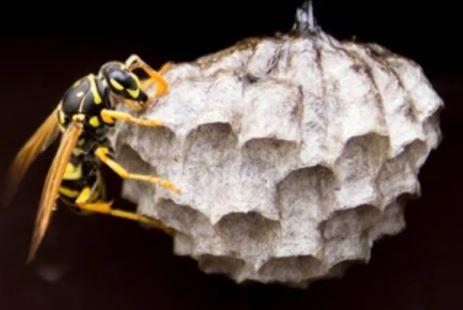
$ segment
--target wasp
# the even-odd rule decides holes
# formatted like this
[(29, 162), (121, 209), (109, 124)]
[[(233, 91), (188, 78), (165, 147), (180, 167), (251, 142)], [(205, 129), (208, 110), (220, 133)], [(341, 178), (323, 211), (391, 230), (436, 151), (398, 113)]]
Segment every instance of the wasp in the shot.
[(157, 127), (165, 125), (159, 120), (137, 118), (128, 113), (116, 110), (117, 104), (121, 102), (133, 110), (141, 110), (161, 96), (168, 92), (169, 85), (162, 75), (168, 70), (170, 63), (163, 66), (158, 73), (136, 55), (132, 55), (126, 62), (109, 62), (103, 65), (97, 75), (90, 74), (78, 80), (68, 89), (55, 109), (30, 138), (16, 156), (7, 174), (5, 197), (7, 201), (11, 200), (21, 180), (34, 160), (61, 135), (59, 146), (48, 172), (42, 192), (28, 257), (28, 263), (33, 259), (44, 237), (50, 222), (53, 211), (59, 201), (82, 213), (99, 213), (136, 221), (168, 231), (159, 221), (133, 212), (112, 208), (112, 202), (106, 201), (106, 192), (100, 165), (105, 164), (123, 179), (137, 180), (158, 184), (178, 194), (179, 190), (173, 183), (161, 178), (129, 172), (114, 159), (114, 152), (108, 139), (109, 129), (118, 121), (126, 121), (140, 126)]

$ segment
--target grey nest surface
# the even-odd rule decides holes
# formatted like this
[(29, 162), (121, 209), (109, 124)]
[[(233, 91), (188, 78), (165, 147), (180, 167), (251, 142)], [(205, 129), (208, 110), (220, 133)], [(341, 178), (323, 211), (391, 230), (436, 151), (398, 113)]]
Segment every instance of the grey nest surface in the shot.
[(313, 29), (305, 34), (295, 33), (263, 38), (247, 39), (226, 50), (186, 63), (176, 64), (164, 75), (170, 85), (170, 92), (156, 101), (140, 117), (163, 120), (168, 127), (155, 129), (126, 125), (117, 126), (112, 137), (121, 162), (133, 171), (150, 173), (174, 182), (183, 191), (180, 195), (140, 182), (126, 181), (122, 195), (137, 204), (140, 213), (156, 218), (176, 231), (174, 235), (175, 253), (197, 259), (201, 269), (208, 273), (224, 273), (236, 281), (278, 282), (293, 286), (304, 286), (317, 279), (341, 275), (348, 263), (354, 261), (368, 261), (373, 242), (382, 236), (395, 234), (404, 229), (403, 206), (408, 196), (420, 195), (418, 173), (430, 152), (439, 142), (438, 111), (443, 104), (418, 65), (377, 45), (338, 41), (319, 29)]

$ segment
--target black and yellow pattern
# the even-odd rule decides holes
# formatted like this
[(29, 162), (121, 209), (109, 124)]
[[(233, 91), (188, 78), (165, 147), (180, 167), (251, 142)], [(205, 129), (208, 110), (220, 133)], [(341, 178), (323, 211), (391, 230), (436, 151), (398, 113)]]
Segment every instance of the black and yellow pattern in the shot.
[[(161, 121), (140, 119), (127, 113), (114, 110), (116, 102), (122, 102), (133, 109), (142, 109), (149, 102), (168, 91), (168, 85), (161, 74), (169, 68), (165, 65), (159, 73), (152, 69), (137, 56), (131, 56), (125, 63), (110, 62), (102, 66), (98, 75), (91, 74), (75, 82), (66, 92), (55, 110), (19, 152), (9, 171), (7, 179), (7, 198), (11, 197), (28, 168), (42, 150), (52, 142), (61, 130), (62, 135), (60, 146), (48, 174), (42, 194), (29, 256), (29, 261), (33, 258), (47, 229), (57, 199), (83, 213), (101, 213), (137, 221), (171, 232), (158, 221), (135, 213), (112, 208), (110, 202), (104, 201), (106, 197), (105, 185), (100, 173), (100, 165), (104, 163), (122, 178), (142, 181), (158, 184), (176, 193), (180, 191), (170, 182), (160, 178), (128, 172), (113, 159), (113, 151), (106, 137), (110, 126), (119, 120), (130, 122), (137, 125), (155, 127), (164, 125)], [(145, 92), (155, 86), (154, 94), (150, 96)], [(134, 72), (142, 70), (144, 78)]]

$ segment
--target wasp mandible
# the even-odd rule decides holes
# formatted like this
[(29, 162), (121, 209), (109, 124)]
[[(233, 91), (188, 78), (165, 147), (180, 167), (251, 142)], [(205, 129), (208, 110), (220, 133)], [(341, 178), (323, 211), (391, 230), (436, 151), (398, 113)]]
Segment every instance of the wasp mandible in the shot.
[[(137, 125), (153, 127), (164, 126), (162, 122), (157, 120), (137, 118), (128, 113), (115, 110), (116, 103), (122, 102), (132, 109), (139, 110), (168, 91), (168, 84), (162, 75), (169, 67), (169, 63), (165, 65), (157, 72), (134, 54), (124, 62), (109, 62), (103, 65), (97, 75), (90, 74), (76, 81), (66, 92), (56, 108), (21, 149), (14, 160), (7, 175), (5, 200), (10, 201), (22, 179), (33, 161), (61, 134), (61, 141), (46, 178), (43, 189), (28, 257), (28, 262), (33, 259), (50, 223), (51, 216), (58, 199), (75, 209), (86, 212), (99, 213), (137, 221), (166, 230), (159, 221), (131, 212), (112, 208), (111, 202), (105, 201), (105, 186), (100, 171), (101, 164), (105, 164), (122, 178), (149, 182), (160, 185), (178, 194), (180, 190), (169, 181), (156, 177), (129, 172), (114, 160), (113, 151), (107, 137), (109, 129), (118, 121), (126, 121)], [(146, 94), (151, 87), (156, 89), (151, 95)]]

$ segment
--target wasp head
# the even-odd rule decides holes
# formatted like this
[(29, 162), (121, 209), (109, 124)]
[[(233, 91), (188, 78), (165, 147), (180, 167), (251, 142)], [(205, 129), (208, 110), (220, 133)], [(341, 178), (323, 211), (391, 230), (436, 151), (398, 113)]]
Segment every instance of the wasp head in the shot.
[(138, 109), (142, 108), (148, 99), (148, 98), (141, 88), (139, 78), (125, 67), (122, 63), (115, 62), (111, 62), (101, 66), (100, 75), (107, 80), (106, 81), (112, 93), (123, 98), (129, 100), (124, 100), (125, 105), (126, 103), (129, 107)]

